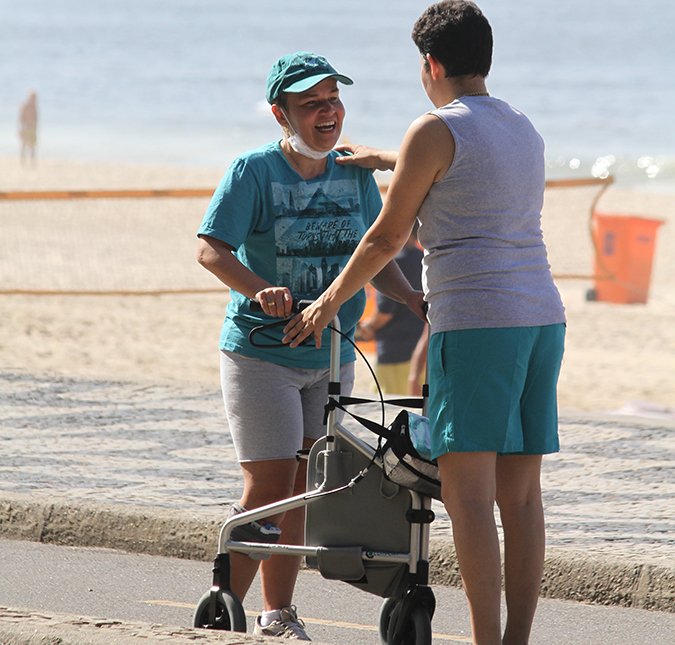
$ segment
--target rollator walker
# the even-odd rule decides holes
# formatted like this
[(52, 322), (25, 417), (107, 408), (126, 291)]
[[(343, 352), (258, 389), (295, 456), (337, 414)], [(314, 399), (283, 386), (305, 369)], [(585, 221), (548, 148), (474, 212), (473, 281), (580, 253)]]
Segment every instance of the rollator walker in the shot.
[[(308, 455), (297, 456), (308, 459), (306, 493), (235, 515), (227, 519), (220, 531), (217, 554), (214, 563), (212, 588), (200, 599), (194, 615), (194, 627), (246, 632), (246, 618), (242, 604), (230, 588), (230, 552), (266, 557), (273, 555), (303, 556), (309, 568), (317, 569), (325, 579), (342, 581), (384, 599), (379, 615), (378, 632), (381, 645), (430, 645), (432, 640), (431, 622), (435, 609), (435, 597), (429, 585), (429, 548), (430, 524), (434, 519), (432, 496), (440, 498), (440, 487), (437, 480), (422, 473), (415, 490), (392, 480), (397, 470), (406, 482), (412, 471), (408, 465), (419, 461), (391, 447), (396, 435), (407, 431), (405, 410), (389, 428), (384, 427), (384, 404), (427, 409), (428, 387), (425, 383), (423, 398), (372, 401), (340, 396), (340, 323), (337, 316), (331, 325), (330, 379), (325, 419), (326, 435), (315, 442)], [(234, 541), (230, 536), (236, 527), (305, 506), (305, 546)], [(376, 448), (355, 436), (338, 421), (338, 410), (342, 410), (380, 436)], [(345, 406), (362, 403), (379, 403), (382, 408), (382, 425), (350, 413)], [(277, 321), (257, 328), (255, 332), (288, 322)], [(301, 301), (293, 306), (300, 312), (311, 301)], [(260, 306), (251, 300), (251, 309)]]

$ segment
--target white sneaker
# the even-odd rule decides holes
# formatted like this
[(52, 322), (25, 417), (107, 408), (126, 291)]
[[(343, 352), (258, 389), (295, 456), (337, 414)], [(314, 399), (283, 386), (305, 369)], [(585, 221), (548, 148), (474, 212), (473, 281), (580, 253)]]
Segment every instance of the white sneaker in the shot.
[(257, 618), (254, 630), (254, 635), (259, 636), (269, 636), (296, 640), (311, 641), (304, 629), (304, 623), (297, 615), (297, 611), (295, 606), (291, 606), (280, 609), (280, 619), (274, 621), (268, 625), (263, 627), (260, 622), (260, 617)]

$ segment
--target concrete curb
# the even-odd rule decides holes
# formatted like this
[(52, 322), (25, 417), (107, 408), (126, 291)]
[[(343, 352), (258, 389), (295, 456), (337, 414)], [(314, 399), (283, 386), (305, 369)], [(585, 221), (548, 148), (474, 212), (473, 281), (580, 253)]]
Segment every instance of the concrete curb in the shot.
[(218, 534), (221, 523), (216, 519), (206, 520), (201, 515), (170, 509), (156, 509), (138, 506), (106, 505), (93, 503), (75, 504), (71, 501), (42, 499), (32, 495), (2, 493), (0, 500), (0, 537), (72, 546), (112, 548), (129, 552), (206, 561), (212, 560), (216, 552)]
[[(135, 553), (211, 561), (216, 553), (218, 534), (223, 514), (205, 519), (205, 514), (135, 506), (84, 504), (29, 495), (3, 493), (0, 499), (0, 537), (72, 546), (113, 548)], [(556, 548), (548, 550), (542, 585), (543, 597), (671, 612), (675, 612), (675, 568), (656, 563), (626, 563), (610, 557), (587, 557), (582, 552)], [(431, 584), (461, 586), (461, 581), (452, 542), (449, 538), (435, 538), (431, 541), (430, 576)]]
[[(544, 567), (541, 596), (546, 598), (570, 600), (596, 604), (675, 612), (675, 567), (668, 567), (654, 563), (627, 564), (619, 559), (598, 556), (586, 557), (580, 552), (549, 548)], [(432, 584), (455, 586), (462, 585), (451, 539), (437, 538), (431, 541), (430, 567)]]

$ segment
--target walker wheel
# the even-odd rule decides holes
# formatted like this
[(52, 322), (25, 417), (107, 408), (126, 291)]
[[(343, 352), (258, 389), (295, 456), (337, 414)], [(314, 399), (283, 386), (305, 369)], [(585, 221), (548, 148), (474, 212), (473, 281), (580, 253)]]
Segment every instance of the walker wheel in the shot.
[(399, 595), (385, 599), (380, 609), (378, 625), (378, 632), (380, 643), (380, 645), (388, 645), (388, 635), (390, 622), (392, 613), (396, 606), (401, 600), (403, 596)]
[[(397, 603), (390, 615), (386, 645), (431, 645), (432, 641), (432, 635), (431, 620), (427, 608), (420, 604), (416, 605), (412, 607), (406, 623), (399, 628), (398, 623), (402, 605), (401, 603)], [(398, 638), (395, 637), (398, 632)]]
[(246, 622), (246, 618), (243, 607), (237, 596), (233, 592), (220, 589), (217, 593), (216, 606), (216, 617), (215, 624), (209, 624), (209, 614), (211, 591), (206, 592), (200, 600), (196, 608), (193, 619), (193, 626), (199, 628), (206, 628), (239, 632), (245, 633), (247, 628)]

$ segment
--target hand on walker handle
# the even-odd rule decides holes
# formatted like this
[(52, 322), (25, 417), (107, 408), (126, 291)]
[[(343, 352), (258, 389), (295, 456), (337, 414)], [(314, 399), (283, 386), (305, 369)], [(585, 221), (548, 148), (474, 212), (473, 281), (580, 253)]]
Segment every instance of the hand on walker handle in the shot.
[(265, 314), (275, 317), (286, 318), (292, 314), (293, 299), (289, 289), (285, 287), (270, 287), (261, 290), (255, 294), (255, 298), (260, 304)]
[(314, 333), (315, 343), (317, 348), (321, 348), (321, 334), (323, 330), (333, 319), (339, 310), (339, 306), (335, 307), (320, 297), (319, 299), (303, 311), (297, 315), (285, 326), (284, 330), (285, 336), (281, 341), (290, 345), (290, 347), (296, 347), (306, 338)]
[[(285, 335), (281, 342), (288, 344), (292, 347), (296, 347), (307, 337), (314, 333), (316, 347), (321, 348), (321, 333), (337, 314), (340, 306), (327, 299), (324, 294), (303, 311), (294, 317), (284, 328)], [(426, 322), (426, 304), (422, 291), (411, 290), (406, 302), (407, 306), (422, 319)]]
[(412, 290), (410, 295), (406, 300), (406, 304), (410, 310), (426, 323), (428, 320), (427, 316), (428, 304), (424, 299), (424, 295), (422, 291), (418, 291)]

